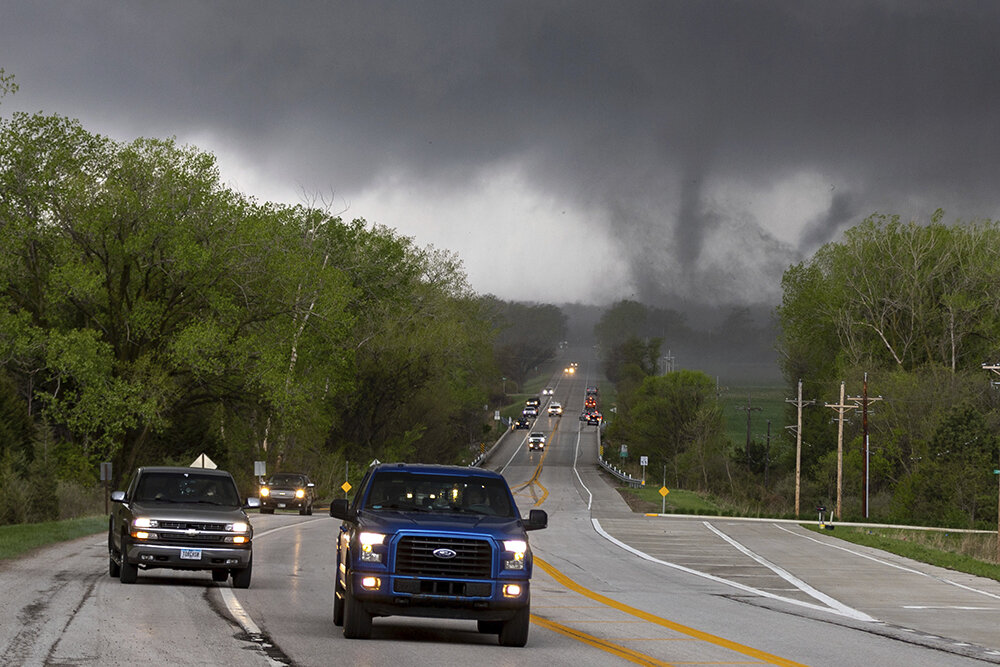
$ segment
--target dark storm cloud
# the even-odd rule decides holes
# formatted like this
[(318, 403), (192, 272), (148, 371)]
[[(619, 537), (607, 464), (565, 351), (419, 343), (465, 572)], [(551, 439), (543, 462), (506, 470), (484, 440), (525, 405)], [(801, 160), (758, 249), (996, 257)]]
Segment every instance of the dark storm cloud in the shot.
[[(0, 66), (15, 74), (23, 90), (0, 109), (21, 105), (69, 115), (127, 136), (211, 133), (243, 147), (248, 157), (306, 190), (355, 192), (388, 175), (462, 189), (481, 166), (516, 161), (534, 186), (574, 204), (614, 232), (615, 252), (631, 265), (632, 288), (649, 298), (710, 288), (722, 298), (749, 298), (732, 286), (753, 279), (775, 284), (785, 266), (876, 209), (924, 218), (940, 205), (953, 217), (994, 217), (1000, 208), (994, 175), (1000, 166), (1000, 77), (998, 73), (1000, 6), (993, 2), (708, 2), (244, 2), (40, 2), (34, 0), (0, 5)], [(822, 182), (814, 197), (821, 211), (780, 210), (780, 221), (760, 219), (753, 201), (735, 212), (725, 193), (772, 190), (804, 173)]]

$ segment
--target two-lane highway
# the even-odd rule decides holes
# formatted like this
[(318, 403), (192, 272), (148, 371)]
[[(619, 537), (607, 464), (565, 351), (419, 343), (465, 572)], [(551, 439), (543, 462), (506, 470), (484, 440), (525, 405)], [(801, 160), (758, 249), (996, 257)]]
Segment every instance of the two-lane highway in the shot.
[(375, 619), (372, 640), (346, 640), (332, 622), (333, 546), (339, 522), (327, 516), (255, 515), (255, 561), (252, 588), (243, 591), (212, 582), (207, 573), (142, 572), (136, 585), (124, 585), (108, 576), (105, 536), (96, 536), (53, 547), (0, 566), (0, 663), (29, 665), (158, 663), (174, 665), (283, 664), (308, 665), (574, 665), (578, 667), (636, 664), (760, 665), (764, 664), (958, 666), (1000, 662), (1000, 588), (993, 582), (942, 571), (806, 531), (794, 523), (713, 518), (643, 516), (632, 513), (596, 465), (598, 429), (578, 420), (588, 376), (582, 367), (579, 375), (554, 378), (555, 399), (567, 407), (563, 417), (548, 417), (544, 409), (532, 428), (547, 433), (545, 451), (528, 451), (522, 431), (508, 433), (486, 464), (503, 472), (515, 492), (522, 515), (537, 506), (549, 512), (549, 528), (529, 534), (536, 559), (532, 590), (532, 625), (527, 648), (498, 647), (495, 635), (477, 633), (475, 622), (397, 617)]

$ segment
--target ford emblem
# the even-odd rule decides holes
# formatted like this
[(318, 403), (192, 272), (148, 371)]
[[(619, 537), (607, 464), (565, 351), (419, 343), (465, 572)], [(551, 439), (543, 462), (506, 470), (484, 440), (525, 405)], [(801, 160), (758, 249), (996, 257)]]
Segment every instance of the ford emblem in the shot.
[(435, 557), (442, 559), (449, 559), (453, 558), (458, 554), (454, 550), (447, 548), (438, 548), (432, 552)]

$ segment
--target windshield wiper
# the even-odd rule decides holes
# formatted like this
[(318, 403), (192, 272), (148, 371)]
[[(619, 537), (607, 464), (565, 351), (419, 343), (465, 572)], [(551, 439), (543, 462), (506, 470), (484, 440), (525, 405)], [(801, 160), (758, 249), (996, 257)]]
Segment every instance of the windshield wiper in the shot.
[(401, 511), (424, 512), (431, 511), (428, 509), (421, 506), (412, 504), (402, 505), (395, 503), (389, 503), (391, 504), (386, 504), (371, 506), (367, 509), (376, 510), (392, 510)]

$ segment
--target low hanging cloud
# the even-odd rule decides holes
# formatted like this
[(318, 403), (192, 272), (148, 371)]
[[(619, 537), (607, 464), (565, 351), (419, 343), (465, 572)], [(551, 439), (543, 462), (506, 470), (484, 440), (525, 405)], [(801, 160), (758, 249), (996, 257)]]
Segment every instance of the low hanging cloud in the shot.
[(89, 128), (123, 140), (138, 136), (172, 136), (218, 154), (226, 180), (260, 198), (293, 202), (316, 193), (341, 203), (347, 214), (394, 227), (418, 241), (459, 252), (476, 290), (523, 300), (603, 302), (628, 296), (667, 306), (675, 298), (718, 303), (775, 302), (782, 270), (876, 210), (924, 220), (940, 206), (950, 220), (995, 217), (1000, 207), (994, 176), (1000, 166), (999, 6), (992, 2), (859, 1), (855, 2), (555, 2), (381, 1), (125, 3), (93, 0), (62, 3), (10, 0), (0, 8), (0, 64), (22, 87), (1, 102), (0, 113), (41, 110), (78, 118)]

